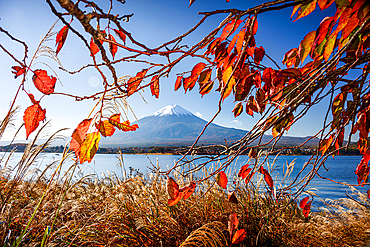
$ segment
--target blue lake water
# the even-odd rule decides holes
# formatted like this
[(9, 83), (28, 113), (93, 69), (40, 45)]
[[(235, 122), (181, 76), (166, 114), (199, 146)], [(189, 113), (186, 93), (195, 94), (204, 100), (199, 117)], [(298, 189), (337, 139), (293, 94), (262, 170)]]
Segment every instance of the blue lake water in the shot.
[[(150, 167), (152, 167), (151, 163), (160, 167), (162, 171), (173, 166), (174, 162), (180, 158), (180, 155), (145, 155), (123, 154), (123, 168), (118, 166), (118, 155), (114, 154), (97, 154), (91, 163), (85, 163), (79, 166), (83, 174), (96, 174), (96, 176), (101, 177), (110, 173), (116, 173), (120, 178), (124, 174), (130, 174), (130, 167), (137, 169), (144, 174), (148, 172)], [(322, 168), (318, 171), (320, 175), (340, 182), (345, 182), (349, 184), (357, 184), (357, 177), (354, 172), (361, 159), (361, 156), (336, 156), (335, 158), (329, 157), (324, 164), (326, 169)], [(337, 199), (346, 197), (346, 192), (351, 192), (351, 187), (335, 183), (315, 177), (310, 183), (306, 190), (310, 190), (317, 194), (315, 201), (317, 206), (322, 205), (319, 198), (326, 199)], [(298, 173), (311, 156), (280, 156), (276, 158), (273, 167), (275, 168), (271, 173), (274, 183), (278, 188), (282, 178), (283, 170), (286, 170), (286, 165), (294, 161), (295, 165), (291, 177), (294, 177)], [(41, 155), (33, 167), (43, 170), (44, 167), (54, 161), (60, 160), (60, 154), (47, 153)], [(231, 171), (238, 171), (240, 167), (248, 162), (248, 156), (240, 156), (236, 161), (232, 163), (230, 167)], [(14, 165), (20, 160), (22, 153), (15, 153), (10, 164)], [(356, 189), (365, 193), (370, 186), (357, 186)], [(72, 163), (72, 161), (63, 166), (62, 170), (66, 171)], [(236, 172), (229, 172), (229, 181), (231, 181)], [(275, 157), (269, 157), (268, 162), (271, 166)], [(312, 168), (312, 165), (308, 165), (303, 175)], [(4, 166), (4, 162), (0, 162), (1, 170)], [(0, 153), (0, 159), (5, 153)], [(267, 169), (267, 164), (263, 166)]]

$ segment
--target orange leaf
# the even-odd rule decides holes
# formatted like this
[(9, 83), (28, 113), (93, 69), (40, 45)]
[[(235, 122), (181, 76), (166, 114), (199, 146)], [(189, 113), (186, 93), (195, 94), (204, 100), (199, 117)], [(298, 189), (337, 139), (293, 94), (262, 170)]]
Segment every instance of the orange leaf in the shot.
[(242, 48), (246, 32), (244, 31), (246, 30), (241, 30), (243, 31), (240, 31), (238, 35), (238, 39), (236, 45), (236, 50), (239, 55), (240, 55)]
[(115, 31), (116, 35), (120, 36), (119, 37), (124, 43), (125, 45), (126, 40), (126, 36), (124, 32), (123, 34), (123, 32), (119, 30), (113, 29)]
[(87, 134), (83, 143), (82, 143), (78, 157), (80, 161), (80, 164), (85, 163), (83, 162), (88, 161), (90, 163), (97, 151), (99, 146), (100, 136), (100, 134), (97, 130), (96, 132), (90, 133)]
[(177, 78), (175, 84), (175, 91), (177, 91), (181, 86), (183, 78), (183, 76), (177, 76)]
[(212, 72), (212, 69), (207, 69), (203, 71), (202, 71), (200, 75), (199, 76), (198, 80), (200, 88), (210, 80)]
[(335, 0), (318, 0), (318, 4), (321, 10), (323, 10), (329, 7), (334, 1)]
[(221, 36), (221, 43), (224, 40), (235, 31), (242, 22), (240, 19), (236, 21), (236, 19), (233, 20), (224, 26)]
[(193, 68), (191, 72), (191, 76), (192, 80), (197, 81), (199, 76), (204, 68), (206, 67), (206, 64), (202, 62), (201, 62), (197, 64), (193, 67)]
[[(222, 82), (223, 80), (224, 85), (226, 85), (223, 96), (223, 100), (229, 96), (232, 91), (234, 86), (235, 86), (236, 82), (235, 77), (233, 76), (230, 78), (231, 75), (233, 70), (232, 66), (229, 66), (223, 73), (222, 78)], [(226, 83), (229, 81), (229, 82), (227, 85)]]
[(130, 78), (128, 82), (127, 83), (127, 96), (131, 95), (136, 92), (137, 89), (141, 82), (145, 76), (148, 70), (149, 69), (143, 69), (143, 70), (137, 73), (135, 77)]
[(180, 193), (184, 194), (183, 195), (183, 199), (188, 199), (195, 190), (196, 186), (196, 183), (193, 181), (191, 181), (190, 184), (179, 189)]
[(48, 76), (46, 71), (44, 70), (35, 70), (32, 79), (35, 86), (39, 91), (47, 95), (48, 95), (54, 92), (55, 85), (57, 78), (52, 76)]
[(308, 15), (314, 11), (316, 7), (317, 0), (315, 0), (313, 1), (308, 3), (304, 5), (300, 5), (301, 9), (298, 13), (297, 18), (293, 21), (295, 21)]
[(324, 55), (323, 53), (325, 61), (328, 61), (330, 56), (334, 49), (336, 41), (337, 35), (335, 32), (331, 34), (325, 46)]
[(200, 87), (199, 92), (202, 96), (202, 97), (206, 94), (208, 94), (211, 90), (214, 84), (214, 81), (209, 81), (205, 83)]
[(100, 50), (98, 46), (97, 46), (93, 40), (93, 38), (91, 38), (90, 45), (90, 50), (92, 54), (92, 55), (89, 56), (96, 55)]
[(327, 36), (329, 32), (330, 35), (333, 25), (334, 21), (334, 17), (325, 17), (320, 24), (320, 25), (316, 32), (316, 37), (314, 43), (314, 48), (316, 45), (320, 45), (324, 40)]
[(121, 123), (120, 120), (120, 114), (114, 114), (109, 118), (109, 122), (113, 125), (117, 127), (119, 129), (125, 132), (130, 131), (135, 131), (139, 128), (137, 124), (130, 125), (130, 121), (128, 120), (124, 122)]
[(235, 108), (231, 111), (234, 112), (234, 117), (236, 117), (240, 115), (243, 111), (243, 107), (242, 102), (238, 102), (234, 107)]
[(179, 187), (178, 185), (173, 178), (169, 177), (166, 182), (167, 192), (167, 193), (170, 198), (170, 199), (174, 199), (178, 197), (179, 193)]
[(39, 125), (39, 121), (40, 122), (45, 120), (46, 109), (42, 109), (38, 102), (37, 103), (30, 106), (25, 110), (24, 114), (23, 119), (25, 123), (26, 133), (26, 139), (28, 139), (29, 135), (35, 130), (36, 130)]
[(263, 47), (261, 45), (258, 49), (258, 47), (255, 47), (254, 54), (254, 62), (257, 64), (259, 64), (262, 60), (265, 54), (265, 51)]
[(348, 21), (344, 27), (342, 31), (342, 35), (341, 39), (344, 40), (351, 34), (354, 29), (358, 27), (359, 21), (357, 17), (350, 17)]
[(311, 31), (304, 37), (299, 46), (298, 51), (299, 57), (302, 63), (310, 53), (311, 50), (316, 36), (316, 31)]
[(231, 191), (233, 192), (228, 192), (228, 201), (232, 203), (238, 204), (238, 200), (235, 194), (235, 191)]
[(66, 39), (68, 32), (69, 29), (67, 25), (63, 27), (58, 33), (56, 37), (56, 43), (57, 47), (56, 54), (58, 54), (63, 46), (66, 40)]
[(237, 231), (236, 232), (232, 238), (232, 244), (236, 244), (239, 243), (245, 239), (246, 235), (246, 231), (243, 229), (241, 229)]
[(101, 121), (99, 125), (97, 124), (96, 123), (96, 127), (103, 136), (106, 137), (108, 136), (109, 137), (113, 135), (115, 131), (115, 126), (110, 123), (109, 124), (109, 120), (103, 120), (105, 121)]
[(237, 40), (238, 40), (239, 35), (234, 35), (234, 36), (228, 47), (227, 52), (229, 54), (231, 53), (235, 45)]
[(226, 189), (228, 181), (227, 177), (224, 171), (220, 171), (216, 176), (216, 181), (219, 186), (225, 189)]
[(19, 66), (13, 66), (11, 67), (14, 71), (11, 72), (16, 76), (13, 78), (17, 79), (16, 78), (21, 75), (25, 72), (25, 69)]
[[(113, 58), (113, 61), (118, 48), (116, 44), (109, 42), (109, 48)], [(115, 42), (116, 42), (115, 38), (110, 34), (109, 35), (109, 39)]]
[(237, 214), (235, 213), (233, 213), (229, 215), (228, 228), (230, 235), (230, 241), (232, 237), (234, 232), (237, 228), (239, 224), (239, 219), (238, 221)]
[(186, 78), (184, 78), (183, 82), (183, 86), (185, 91), (185, 94), (189, 88), (189, 91), (191, 91), (195, 85), (195, 81), (193, 81), (191, 76), (190, 76)]
[(84, 119), (77, 127), (72, 134), (72, 139), (70, 143), (70, 148), (74, 151), (75, 151), (76, 156), (79, 156), (81, 146), (84, 141), (88, 130), (92, 121), (92, 119)]
[(151, 82), (150, 87), (152, 95), (154, 95), (158, 100), (159, 94), (159, 80), (158, 75), (154, 76), (153, 75)]
[(173, 206), (177, 204), (182, 198), (182, 193), (180, 193), (176, 196), (178, 197), (176, 197), (172, 199), (173, 198), (168, 199), (168, 202), (169, 206)]

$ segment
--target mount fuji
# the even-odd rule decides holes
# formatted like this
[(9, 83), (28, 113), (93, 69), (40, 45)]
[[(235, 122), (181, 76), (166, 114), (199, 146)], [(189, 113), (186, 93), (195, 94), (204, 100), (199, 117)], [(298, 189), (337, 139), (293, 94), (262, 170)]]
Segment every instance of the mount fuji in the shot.
[[(112, 137), (108, 138), (102, 138), (100, 142), (102, 146), (118, 147), (139, 146), (137, 147), (148, 146), (179, 146), (192, 144), (199, 134), (207, 122), (185, 109), (178, 105), (169, 105), (148, 116), (144, 117), (133, 123), (138, 124), (140, 128), (133, 132), (126, 132), (116, 131)], [(225, 140), (232, 142), (238, 140), (248, 132), (244, 130), (224, 127), (211, 123), (208, 127), (203, 135), (200, 139), (199, 144), (214, 144), (225, 143)]]
[[(178, 146), (191, 145), (207, 123), (206, 121), (194, 115), (194, 114), (178, 105), (169, 105), (148, 116), (144, 117), (133, 123), (138, 124), (140, 128), (133, 132), (126, 132), (116, 131), (112, 137), (101, 139), (100, 143), (102, 147), (138, 147), (161, 146)], [(225, 140), (229, 143), (235, 142), (244, 136), (247, 132), (246, 130), (224, 127), (211, 123), (199, 140), (198, 144), (225, 144)], [(308, 137), (295, 137), (283, 136), (279, 141), (279, 145), (294, 146), (302, 144)], [(268, 142), (273, 137), (269, 135), (265, 135), (262, 139), (263, 143)], [(307, 145), (317, 145), (317, 140), (310, 140)]]

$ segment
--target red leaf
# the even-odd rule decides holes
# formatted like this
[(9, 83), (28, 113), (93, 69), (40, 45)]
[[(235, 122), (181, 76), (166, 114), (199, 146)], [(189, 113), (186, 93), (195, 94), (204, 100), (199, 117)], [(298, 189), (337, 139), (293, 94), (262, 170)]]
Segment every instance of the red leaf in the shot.
[(231, 241), (234, 232), (237, 228), (239, 224), (239, 219), (238, 221), (237, 215), (236, 213), (232, 213), (231, 215), (230, 213), (228, 224), (228, 228), (230, 235), (230, 239)]
[[(113, 58), (113, 61), (118, 48), (116, 44), (112, 43), (109, 42), (109, 48)], [(116, 42), (115, 38), (110, 34), (109, 35), (109, 39), (115, 42)]]
[(90, 163), (97, 151), (99, 146), (100, 136), (100, 134), (97, 130), (96, 132), (90, 133), (87, 134), (84, 141), (81, 145), (79, 154), (78, 156), (80, 163), (81, 164), (87, 161)]
[(154, 95), (158, 100), (159, 94), (159, 80), (158, 75), (154, 76), (153, 75), (151, 82), (150, 87), (152, 95)]
[(224, 40), (235, 31), (242, 22), (240, 19), (236, 21), (235, 19), (233, 20), (227, 24), (226, 25), (223, 29), (221, 36), (221, 43)]
[(70, 149), (74, 151), (75, 151), (76, 156), (79, 157), (81, 145), (82, 145), (84, 141), (92, 121), (92, 119), (84, 119), (77, 127), (72, 134), (72, 139), (70, 143)]
[(19, 76), (23, 74), (25, 71), (25, 69), (19, 66), (13, 66), (11, 67), (14, 71), (11, 72), (16, 75), (15, 76), (14, 79), (15, 77), (15, 79)]
[(130, 78), (128, 82), (127, 83), (127, 96), (129, 96), (136, 92), (137, 89), (139, 85), (145, 76), (148, 70), (149, 69), (143, 69), (143, 70), (137, 73), (135, 77)]
[(367, 183), (368, 182), (369, 172), (370, 169), (369, 168), (368, 162), (370, 158), (370, 155), (366, 152), (363, 156), (360, 163), (357, 167), (355, 173), (357, 176), (358, 185), (359, 184), (363, 183), (361, 182)]
[(46, 71), (44, 70), (35, 70), (32, 79), (35, 86), (39, 91), (47, 95), (48, 95), (54, 92), (55, 85), (57, 78), (56, 78), (52, 76), (48, 76)]
[(179, 189), (180, 193), (184, 194), (183, 195), (183, 199), (185, 199), (185, 200), (190, 197), (193, 192), (194, 192), (196, 187), (196, 183), (193, 181), (191, 181), (190, 184)]
[(238, 177), (242, 177), (242, 179), (245, 179), (248, 175), (252, 169), (247, 167), (249, 167), (249, 164), (245, 164), (247, 165), (243, 165), (240, 169), (238, 173)]
[(103, 120), (105, 121), (101, 121), (100, 124), (96, 124), (96, 127), (103, 136), (106, 137), (108, 136), (109, 137), (113, 135), (115, 131), (115, 126), (110, 123), (109, 124), (109, 120)]
[(243, 229), (241, 229), (237, 231), (236, 232), (232, 238), (232, 244), (237, 244), (244, 240), (246, 236), (246, 231)]
[(220, 171), (216, 176), (216, 181), (219, 186), (225, 189), (226, 189), (228, 181), (227, 177), (224, 171)]
[(126, 36), (124, 32), (123, 34), (123, 32), (119, 30), (113, 29), (115, 31), (116, 35), (120, 36), (119, 37), (124, 43), (125, 45), (126, 40)]
[(120, 114), (113, 114), (109, 119), (109, 123), (110, 123), (115, 126), (119, 129), (125, 132), (130, 131), (135, 131), (139, 128), (137, 124), (130, 125), (130, 121), (128, 120), (124, 122), (121, 123), (120, 120)]
[(299, 205), (301, 209), (302, 208), (303, 209), (306, 205), (309, 199), (308, 195), (307, 197), (303, 198), (300, 203)]
[(265, 54), (265, 51), (263, 47), (261, 45), (258, 49), (258, 47), (255, 47), (254, 54), (254, 62), (257, 64), (259, 64), (262, 60)]
[(234, 107), (235, 108), (231, 111), (234, 112), (234, 117), (236, 117), (240, 115), (243, 111), (243, 107), (242, 102), (238, 102)]
[(38, 102), (36, 103), (26, 109), (24, 113), (23, 119), (25, 123), (26, 133), (26, 139), (28, 139), (29, 135), (35, 130), (36, 130), (39, 125), (39, 122), (45, 120), (46, 109), (42, 109)]
[(370, 189), (368, 189), (367, 192), (367, 196), (370, 200)]
[(254, 36), (257, 32), (258, 28), (258, 22), (256, 18), (257, 17), (253, 17), (251, 20), (251, 21), (255, 18), (254, 24), (252, 29), (252, 33)]
[(56, 37), (56, 43), (57, 47), (56, 54), (58, 54), (63, 46), (66, 40), (66, 39), (68, 32), (69, 29), (67, 25), (63, 27), (58, 33)]
[(177, 91), (181, 86), (183, 78), (183, 76), (177, 76), (177, 78), (175, 84), (175, 91)]
[(90, 50), (92, 54), (92, 55), (89, 56), (95, 55), (94, 56), (100, 51), (100, 50), (98, 46), (97, 46), (93, 40), (93, 38), (91, 38), (90, 45)]
[(270, 188), (271, 190), (273, 187), (273, 181), (270, 175), (266, 169), (264, 169), (261, 165), (260, 170), (261, 174), (265, 175), (264, 176), (264, 178), (266, 182)]
[(306, 197), (302, 199), (299, 205), (302, 210), (303, 210), (302, 212), (307, 219), (308, 216), (310, 211), (311, 203), (312, 202), (308, 202), (309, 198), (310, 197)]
[(231, 191), (233, 192), (228, 192), (228, 201), (232, 203), (238, 204), (238, 200), (235, 194), (235, 191)]

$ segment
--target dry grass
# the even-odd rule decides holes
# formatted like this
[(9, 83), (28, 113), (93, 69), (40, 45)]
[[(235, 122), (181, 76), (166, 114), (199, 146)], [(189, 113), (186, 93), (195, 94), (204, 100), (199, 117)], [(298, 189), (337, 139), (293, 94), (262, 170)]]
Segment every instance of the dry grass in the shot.
[[(66, 152), (59, 162), (50, 165), (49, 172), (36, 175), (29, 171), (47, 143), (36, 147), (31, 143), (13, 172), (7, 165), (7, 161), (3, 159), (0, 174), (0, 211), (0, 240), (6, 246), (181, 246), (230, 246), (230, 241), (227, 229), (228, 216), (233, 212), (237, 213), (240, 223), (239, 227), (246, 230), (247, 238), (237, 246), (364, 246), (370, 231), (370, 220), (369, 201), (365, 195), (354, 192), (361, 204), (348, 198), (337, 201), (323, 212), (312, 214), (308, 219), (304, 218), (296, 202), (288, 197), (275, 200), (268, 194), (258, 192), (259, 178), (252, 184), (242, 184), (237, 190), (238, 204), (228, 202), (225, 192), (209, 180), (201, 184), (189, 199), (180, 201), (176, 206), (168, 207), (165, 178), (153, 174), (145, 177), (129, 177), (119, 178), (113, 174), (100, 179), (89, 176), (76, 175), (76, 163), (64, 175), (59, 170), (70, 157)], [(190, 182), (175, 173), (174, 177), (180, 186)], [(210, 170), (203, 169), (200, 174), (206, 175)]]

